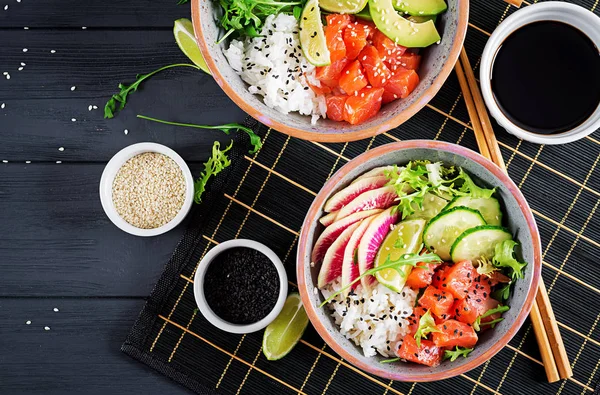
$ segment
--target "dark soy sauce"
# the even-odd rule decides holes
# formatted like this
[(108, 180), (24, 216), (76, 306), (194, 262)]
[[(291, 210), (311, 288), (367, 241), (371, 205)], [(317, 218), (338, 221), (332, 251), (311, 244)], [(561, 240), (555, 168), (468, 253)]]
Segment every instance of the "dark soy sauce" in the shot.
[(588, 37), (573, 26), (561, 22), (549, 21), (541, 21), (524, 26), (507, 37), (498, 51), (493, 64), (491, 85), (497, 103), (509, 120), (523, 129), (542, 134), (553, 134), (568, 131), (578, 126), (591, 116), (600, 103), (600, 57), (598, 49)]

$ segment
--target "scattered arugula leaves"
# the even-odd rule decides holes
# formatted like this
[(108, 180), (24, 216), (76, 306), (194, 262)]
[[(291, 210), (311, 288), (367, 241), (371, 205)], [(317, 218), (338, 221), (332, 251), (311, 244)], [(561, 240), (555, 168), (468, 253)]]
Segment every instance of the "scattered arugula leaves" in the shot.
[(136, 81), (129, 85), (121, 83), (117, 86), (120, 90), (119, 93), (113, 95), (106, 104), (104, 110), (104, 118), (108, 119), (113, 118), (116, 113), (124, 109), (127, 102), (128, 96), (131, 93), (137, 90), (142, 82), (152, 76), (164, 70), (176, 67), (190, 67), (201, 71), (200, 67), (193, 64), (172, 64), (170, 65), (164, 66), (147, 74), (140, 74), (136, 75)]
[(456, 345), (455, 350), (445, 350), (444, 355), (444, 360), (449, 359), (450, 359), (450, 362), (454, 362), (459, 356), (463, 356), (465, 359), (473, 350), (473, 348), (465, 348), (457, 346)]
[(494, 299), (501, 301), (506, 300), (509, 298), (510, 294), (510, 287), (512, 283), (512, 281), (511, 281), (507, 283), (501, 288), (496, 289), (491, 295)]
[(396, 357), (398, 358), (394, 358), (385, 360), (381, 360), (379, 363), (383, 364), (396, 362), (400, 360), (400, 358)]
[(472, 326), (476, 331), (480, 331), (482, 326), (487, 325), (491, 325), (494, 329), (495, 324), (505, 319), (501, 317), (499, 318), (482, 324), (481, 319), (492, 315), (498, 313), (503, 313), (509, 310), (511, 308), (505, 305), (501, 305), (495, 308), (490, 309), (476, 319)]
[(184, 123), (174, 122), (162, 120), (142, 115), (137, 115), (138, 118), (160, 123), (176, 126), (190, 127), (204, 129), (220, 130), (229, 135), (232, 130), (239, 130), (244, 132), (248, 135), (250, 139), (250, 143), (253, 147), (253, 149), (249, 151), (250, 155), (256, 153), (262, 146), (262, 142), (259, 136), (255, 134), (253, 130), (249, 128), (237, 123), (233, 123), (218, 125), (204, 125)]
[(419, 321), (419, 325), (414, 337), (416, 341), (417, 347), (421, 347), (421, 339), (427, 339), (427, 335), (434, 332), (441, 332), (437, 329), (435, 321), (431, 314), (431, 310), (427, 310), (427, 312), (421, 316)]
[(216, 140), (213, 145), (211, 157), (204, 164), (204, 170), (199, 177), (194, 183), (194, 199), (195, 203), (200, 204), (202, 201), (202, 196), (205, 191), (206, 186), (212, 176), (213, 177), (232, 164), (231, 162), (226, 154), (233, 146), (233, 141), (223, 150), (220, 149), (220, 143)]
[(420, 263), (438, 262), (442, 260), (438, 255), (431, 253), (421, 255), (414, 253), (410, 254), (405, 254), (393, 261), (388, 258), (385, 263), (377, 267), (372, 268), (366, 271), (350, 283), (339, 290), (331, 294), (325, 301), (321, 303), (320, 307), (323, 307), (337, 296), (351, 287), (367, 275), (373, 275), (382, 270), (391, 269), (395, 270), (402, 275), (402, 267), (407, 265), (416, 266)]
[(512, 269), (511, 276), (513, 280), (522, 279), (524, 276), (523, 270), (527, 263), (521, 263), (517, 261), (514, 257), (514, 248), (519, 244), (513, 240), (505, 240), (500, 243), (496, 244), (495, 249), (495, 253), (493, 259), (493, 264), (497, 267), (508, 267)]

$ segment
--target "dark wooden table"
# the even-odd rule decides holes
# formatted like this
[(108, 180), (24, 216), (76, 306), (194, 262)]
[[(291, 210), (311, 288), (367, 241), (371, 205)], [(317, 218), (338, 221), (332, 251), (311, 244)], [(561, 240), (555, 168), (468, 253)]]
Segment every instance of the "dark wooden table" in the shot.
[[(133, 82), (137, 73), (145, 73), (167, 64), (187, 61), (176, 45), (172, 33), (173, 21), (190, 15), (189, 6), (176, 6), (176, 0), (118, 0), (93, 2), (70, 0), (7, 0), (0, 5), (0, 70), (11, 76), (0, 75), (0, 131), (0, 325), (0, 394), (54, 394), (81, 393), (98, 394), (137, 393), (184, 393), (188, 391), (120, 352), (120, 347), (182, 233), (183, 225), (158, 238), (137, 238), (118, 230), (103, 213), (98, 194), (98, 183), (105, 164), (120, 149), (135, 142), (154, 141), (171, 147), (186, 159), (196, 175), (214, 140), (224, 137), (222, 133), (164, 126), (136, 119), (136, 114), (201, 123), (240, 122), (245, 116), (207, 75), (188, 69), (168, 71), (156, 76), (131, 97), (127, 109), (112, 120), (103, 120), (103, 106), (120, 82)], [(99, 107), (89, 112), (90, 105)]]

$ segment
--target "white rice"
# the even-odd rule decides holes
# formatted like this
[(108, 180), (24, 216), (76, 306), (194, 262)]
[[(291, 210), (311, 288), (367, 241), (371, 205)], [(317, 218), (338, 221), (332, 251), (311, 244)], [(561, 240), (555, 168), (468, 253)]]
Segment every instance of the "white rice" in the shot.
[(243, 41), (232, 40), (228, 49), (223, 51), (230, 65), (242, 78), (249, 85), (248, 89), (251, 93), (263, 96), (266, 105), (284, 114), (296, 111), (304, 115), (311, 115), (313, 125), (321, 117), (326, 118), (326, 101), (324, 95), (316, 95), (307, 83), (307, 79), (313, 86), (321, 86), (315, 75), (315, 67), (306, 61), (301, 50), (298, 36), (299, 28), (297, 21), (293, 16), (282, 14), (268, 16), (261, 31), (263, 37), (247, 38)]
[[(372, 291), (364, 291), (361, 285), (346, 298), (341, 294), (335, 297), (332, 302), (328, 304), (328, 308), (333, 311), (332, 315), (342, 334), (362, 348), (364, 355), (368, 357), (374, 356), (378, 353), (385, 357), (394, 357), (397, 350), (402, 343), (401, 339), (408, 333), (409, 322), (407, 318), (412, 314), (417, 292), (406, 286), (400, 293), (393, 291), (379, 283)], [(321, 290), (323, 297), (327, 298), (342, 287), (338, 280)]]

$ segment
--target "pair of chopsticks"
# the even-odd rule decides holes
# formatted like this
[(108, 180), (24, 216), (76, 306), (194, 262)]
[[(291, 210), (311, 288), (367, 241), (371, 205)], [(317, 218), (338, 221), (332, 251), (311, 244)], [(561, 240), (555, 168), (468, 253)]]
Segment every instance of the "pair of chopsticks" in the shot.
[[(566, 351), (557, 324), (544, 283), (541, 277), (535, 300), (530, 316), (534, 331), (540, 350), (542, 360), (549, 382), (553, 382), (573, 376)], [(477, 143), (482, 155), (489, 159), (506, 172), (506, 167), (499, 148), (484, 102), (467, 55), (463, 47), (459, 60), (455, 65), (455, 69), (473, 127)]]

